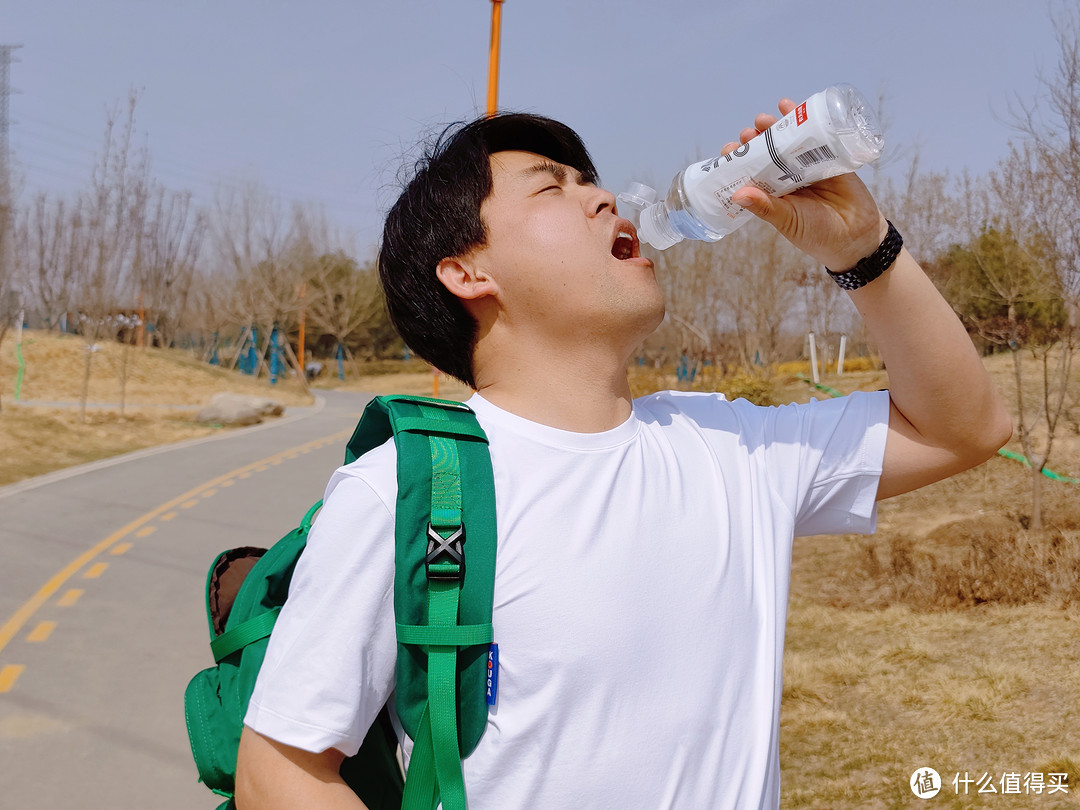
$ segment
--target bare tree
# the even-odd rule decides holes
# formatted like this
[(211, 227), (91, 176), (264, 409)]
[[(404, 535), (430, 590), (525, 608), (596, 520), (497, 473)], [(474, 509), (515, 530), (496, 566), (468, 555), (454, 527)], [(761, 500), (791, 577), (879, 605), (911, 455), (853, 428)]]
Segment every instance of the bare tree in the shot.
[(162, 346), (171, 346), (174, 342), (186, 311), (198, 260), (204, 246), (207, 224), (205, 213), (193, 207), (190, 192), (173, 192), (157, 184), (151, 193), (145, 225), (141, 237), (134, 279), (140, 303), (147, 314), (148, 326), (152, 327)]
[(16, 262), (27, 283), (31, 307), (37, 310), (49, 329), (60, 329), (72, 308), (82, 270), (88, 264), (90, 251), (89, 234), (83, 210), (83, 200), (68, 202), (61, 198), (52, 199), (43, 193), (36, 196), (28, 207), (18, 212), (16, 231)]
[(149, 189), (149, 158), (145, 148), (138, 148), (135, 143), (135, 112), (138, 95), (132, 91), (122, 114), (118, 106), (107, 111), (102, 153), (92, 175), (89, 192), (84, 196), (83, 207), (89, 243), (88, 259), (81, 269), (77, 297), (80, 319), (79, 329), (86, 343), (83, 384), (80, 400), (80, 416), (84, 422), (93, 354), (100, 340), (115, 337), (118, 326), (116, 315), (135, 303), (122, 297), (123, 284), (131, 280), (134, 266), (138, 264)]
[[(11, 328), (21, 324), (22, 312), (22, 286), (19, 282), (13, 242), (15, 238), (14, 228), (9, 226), (0, 228), (0, 278), (0, 347), (2, 347), (7, 333)], [(11, 219), (11, 209), (4, 200), (0, 205), (0, 216), (10, 223)]]
[(1013, 416), (1018, 438), (1031, 469), (1031, 529), (1042, 527), (1042, 475), (1050, 459), (1058, 427), (1067, 407), (1072, 364), (1077, 346), (1075, 323), (1069, 317), (1067, 274), (1053, 236), (1062, 225), (1055, 199), (1059, 196), (1058, 181), (1045, 165), (1045, 157), (1028, 143), (1012, 146), (1009, 156), (983, 183), (964, 177), (964, 217), (969, 236), (963, 245), (955, 245), (930, 266), (936, 282), (975, 338), (990, 349), (1009, 352), (1012, 363)]
[(920, 263), (927, 264), (943, 253), (952, 245), (965, 241), (969, 234), (964, 230), (960, 215), (962, 210), (961, 192), (956, 179), (947, 172), (926, 171), (921, 168), (921, 155), (916, 151), (899, 180), (888, 179), (879, 182), (875, 195), (880, 208), (904, 235), (906, 247)]
[(292, 330), (301, 307), (304, 263), (311, 251), (303, 229), (303, 208), (294, 207), (290, 215), (278, 200), (255, 182), (242, 186), (219, 190), (215, 203), (213, 238), (220, 258), (228, 269), (231, 285), (225, 305), (235, 323), (242, 324), (245, 328), (256, 327), (262, 334), (257, 350), (260, 359), (269, 345), (270, 335), (275, 327)]
[(801, 312), (797, 287), (804, 262), (789, 244), (774, 230), (757, 222), (750, 222), (730, 238), (721, 243), (722, 271), (719, 275), (721, 311), (734, 328), (743, 365), (748, 369), (769, 366), (783, 359), (793, 335), (797, 335)]
[(1038, 73), (1040, 93), (1031, 100), (1018, 99), (1012, 110), (1016, 126), (1022, 135), (1022, 143), (1013, 145), (991, 182), (1002, 221), (1045, 269), (1066, 309), (1060, 328), (1031, 347), (1027, 354), (1035, 361), (1041, 379), (1040, 394), (1031, 405), (1025, 397), (1024, 355), (1013, 350), (1017, 402), (1017, 432), (1033, 471), (1032, 528), (1041, 528), (1041, 473), (1049, 460), (1054, 438), (1069, 395), (1070, 373), (1077, 345), (1080, 308), (1080, 8), (1064, 4), (1051, 13), (1059, 51), (1055, 69)]
[(355, 338), (373, 345), (373, 334), (385, 320), (384, 311), (385, 307), (375, 271), (370, 267), (359, 267), (354, 259), (340, 252), (319, 256), (312, 264), (307, 287), (309, 293), (307, 311), (313, 326), (332, 336), (351, 364), (356, 364), (348, 345)]
[(675, 348), (671, 350), (713, 360), (718, 360), (725, 351), (719, 336), (722, 331), (719, 313), (721, 288), (717, 278), (721, 270), (715, 245), (696, 241), (684, 241), (664, 251), (654, 251), (652, 255), (658, 279), (665, 294), (667, 317), (654, 342), (661, 340), (666, 352), (669, 343)]

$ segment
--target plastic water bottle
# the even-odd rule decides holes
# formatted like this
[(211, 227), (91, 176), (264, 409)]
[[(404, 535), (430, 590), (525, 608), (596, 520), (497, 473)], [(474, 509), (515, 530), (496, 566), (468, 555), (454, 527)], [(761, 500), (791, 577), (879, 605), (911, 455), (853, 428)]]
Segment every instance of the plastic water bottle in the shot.
[(758, 136), (729, 153), (689, 166), (675, 177), (665, 199), (658, 201), (655, 189), (636, 182), (618, 197), (620, 213), (634, 220), (636, 214), (639, 240), (663, 250), (687, 238), (715, 242), (739, 228), (754, 216), (731, 200), (733, 193), (751, 184), (774, 196), (781, 196), (818, 181), (854, 170), (879, 158), (885, 143), (877, 118), (864, 96), (850, 84), (836, 84), (810, 97)]

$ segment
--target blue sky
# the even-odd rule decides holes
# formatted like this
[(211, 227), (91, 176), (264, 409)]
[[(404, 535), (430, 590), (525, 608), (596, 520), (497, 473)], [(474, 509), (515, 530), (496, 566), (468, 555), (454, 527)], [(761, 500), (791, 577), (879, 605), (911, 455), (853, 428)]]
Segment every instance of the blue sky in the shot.
[[(85, 183), (101, 141), (106, 108), (140, 88), (137, 125), (149, 145), (155, 176), (172, 188), (187, 188), (208, 202), (215, 186), (255, 178), (284, 198), (319, 202), (338, 225), (354, 233), (360, 255), (371, 255), (399, 168), (421, 134), (484, 112), (486, 102), (491, 0), (309, 0), (305, 4), (275, 0), (35, 0), (9, 3), (0, 12), (0, 44), (22, 44), (11, 72), (11, 147), (25, 193), (69, 190)], [(579, 130), (594, 155), (603, 183), (616, 192), (633, 178), (663, 186), (688, 161), (709, 156), (784, 94), (799, 100), (834, 82), (849, 81), (874, 99), (883, 92), (894, 166), (917, 150), (926, 168), (985, 173), (1004, 155), (1012, 132), (1004, 121), (1010, 98), (1034, 96), (1037, 70), (1053, 71), (1058, 52), (1047, 7), (1041, 0), (910, 0), (904, 2), (757, 0), (742, 3), (689, 0), (506, 0), (503, 9), (499, 107), (550, 114)]]

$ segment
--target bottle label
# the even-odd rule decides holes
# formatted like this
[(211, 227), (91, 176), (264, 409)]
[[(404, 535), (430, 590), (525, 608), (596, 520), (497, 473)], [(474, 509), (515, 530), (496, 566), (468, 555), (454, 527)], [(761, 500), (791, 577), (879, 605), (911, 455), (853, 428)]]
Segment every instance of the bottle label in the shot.
[(693, 209), (718, 238), (734, 230), (752, 215), (732, 201), (733, 194), (750, 183), (774, 196), (782, 195), (823, 179), (856, 169), (858, 165), (846, 159), (846, 152), (838, 142), (839, 135), (832, 130), (823, 92), (799, 105), (762, 134), (728, 153), (691, 166), (683, 177), (684, 192)]

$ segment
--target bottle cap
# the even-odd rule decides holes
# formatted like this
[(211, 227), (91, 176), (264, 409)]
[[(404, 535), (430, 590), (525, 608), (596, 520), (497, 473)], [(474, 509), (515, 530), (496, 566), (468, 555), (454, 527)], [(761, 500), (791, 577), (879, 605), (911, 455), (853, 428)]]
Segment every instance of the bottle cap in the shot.
[(620, 214), (633, 223), (638, 232), (639, 242), (664, 250), (682, 240), (683, 236), (672, 229), (669, 222), (666, 209), (662, 201), (658, 202), (658, 195), (655, 189), (642, 183), (631, 182), (627, 190), (617, 195), (617, 206)]
[(619, 214), (632, 222), (635, 228), (639, 228), (639, 215), (644, 208), (656, 202), (658, 193), (652, 187), (636, 182), (631, 182), (626, 191), (617, 194), (617, 207)]
[(671, 225), (667, 209), (663, 201), (651, 204), (641, 212), (638, 230), (639, 242), (651, 245), (658, 250), (664, 250), (683, 240), (683, 235), (676, 231)]

